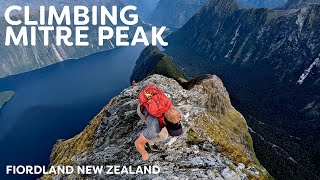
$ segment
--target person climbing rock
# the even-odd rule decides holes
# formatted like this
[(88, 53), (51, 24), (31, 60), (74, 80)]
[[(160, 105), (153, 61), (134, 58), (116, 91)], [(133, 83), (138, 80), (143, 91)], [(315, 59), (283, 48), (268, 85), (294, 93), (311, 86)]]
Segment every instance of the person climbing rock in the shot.
[(139, 136), (135, 142), (136, 149), (141, 155), (143, 160), (149, 160), (149, 155), (146, 148), (153, 152), (160, 151), (156, 144), (167, 139), (169, 135), (172, 136), (180, 136), (183, 132), (182, 127), (180, 122), (183, 118), (182, 112), (172, 105), (171, 100), (155, 85), (149, 85), (142, 90), (139, 94), (138, 99), (139, 104), (137, 110), (139, 117), (144, 120), (147, 126)]

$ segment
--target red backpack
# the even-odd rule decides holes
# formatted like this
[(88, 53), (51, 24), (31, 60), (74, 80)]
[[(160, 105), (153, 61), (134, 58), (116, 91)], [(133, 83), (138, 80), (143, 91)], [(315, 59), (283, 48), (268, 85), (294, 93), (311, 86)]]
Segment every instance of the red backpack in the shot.
[(164, 114), (165, 112), (173, 107), (172, 104), (171, 100), (160, 90), (160, 88), (155, 85), (149, 85), (142, 90), (139, 95), (138, 98), (139, 103), (144, 106), (150, 115), (155, 116), (153, 117), (158, 117), (161, 128), (165, 126), (164, 119)]

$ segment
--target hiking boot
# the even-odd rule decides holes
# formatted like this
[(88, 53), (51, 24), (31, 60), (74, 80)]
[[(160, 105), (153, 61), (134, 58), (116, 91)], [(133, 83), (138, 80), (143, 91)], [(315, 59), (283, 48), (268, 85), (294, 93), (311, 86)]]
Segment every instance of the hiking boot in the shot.
[(155, 145), (151, 145), (148, 143), (146, 143), (145, 146), (146, 149), (151, 151), (154, 152), (159, 152), (160, 150), (160, 149), (157, 145), (153, 144)]

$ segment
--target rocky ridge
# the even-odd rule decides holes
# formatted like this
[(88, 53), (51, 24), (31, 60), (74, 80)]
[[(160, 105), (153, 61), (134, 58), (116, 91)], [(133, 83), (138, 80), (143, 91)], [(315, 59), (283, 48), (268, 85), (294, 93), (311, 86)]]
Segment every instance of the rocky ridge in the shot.
[(140, 53), (140, 55), (138, 59), (137, 59), (135, 67), (131, 76), (130, 79), (131, 83), (134, 79), (136, 81), (140, 81), (144, 79), (146, 77), (153, 74), (159, 74), (176, 80), (181, 79), (179, 80), (185, 81), (186, 77), (183, 75), (181, 71), (164, 52), (161, 52), (158, 47), (156, 47), (151, 45), (147, 47)]
[[(216, 76), (208, 75), (200, 81), (194, 82), (190, 90), (183, 89), (175, 80), (159, 75), (152, 75), (134, 86), (127, 88), (118, 96), (112, 99), (109, 103), (90, 123), (83, 132), (68, 140), (61, 140), (55, 145), (50, 158), (52, 165), (108, 165), (112, 164), (137, 166), (142, 165), (157, 165), (161, 167), (161, 172), (157, 175), (122, 175), (121, 179), (225, 179), (229, 180), (252, 179), (266, 179), (270, 178), (255, 156), (252, 146), (252, 141), (245, 120), (241, 114), (234, 109), (230, 102), (229, 96), (220, 79)], [(134, 146), (134, 141), (145, 126), (136, 114), (134, 102), (142, 88), (151, 83), (158, 85), (172, 100), (174, 105), (181, 109), (185, 116), (186, 121), (182, 122), (185, 133), (177, 138), (170, 138), (159, 146), (164, 150), (158, 153), (152, 153), (148, 162), (142, 162)], [(105, 179), (106, 175), (100, 174), (84, 176), (73, 174), (66, 176), (56, 175), (53, 179)], [(120, 175), (106, 176), (110, 179), (118, 179)], [(48, 179), (52, 176), (45, 176), (41, 179)]]

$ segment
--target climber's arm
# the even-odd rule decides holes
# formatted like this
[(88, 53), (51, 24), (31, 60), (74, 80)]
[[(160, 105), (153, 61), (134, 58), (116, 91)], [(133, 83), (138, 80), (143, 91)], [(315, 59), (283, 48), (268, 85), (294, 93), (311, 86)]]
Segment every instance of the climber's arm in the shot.
[(148, 139), (144, 137), (143, 133), (141, 133), (137, 140), (135, 142), (135, 146), (137, 150), (141, 155), (142, 156), (142, 160), (147, 161), (149, 159), (149, 155), (145, 149), (145, 145), (148, 141)]

